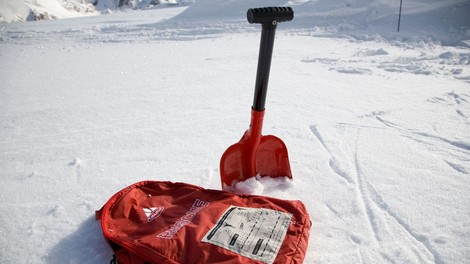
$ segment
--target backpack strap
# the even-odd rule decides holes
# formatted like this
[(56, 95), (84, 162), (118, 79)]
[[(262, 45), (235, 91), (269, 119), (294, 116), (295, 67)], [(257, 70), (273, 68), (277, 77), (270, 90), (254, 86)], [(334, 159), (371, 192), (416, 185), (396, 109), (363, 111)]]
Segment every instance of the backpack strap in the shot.
[(96, 221), (100, 221), (101, 219), (103, 208), (103, 207), (100, 209), (95, 211), (95, 219)]

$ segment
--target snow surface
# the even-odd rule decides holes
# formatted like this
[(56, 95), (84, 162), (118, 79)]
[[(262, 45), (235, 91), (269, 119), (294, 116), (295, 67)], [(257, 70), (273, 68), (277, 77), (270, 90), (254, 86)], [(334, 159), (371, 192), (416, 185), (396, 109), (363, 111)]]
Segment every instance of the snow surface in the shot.
[(279, 25), (273, 58), (263, 133), (277, 135), (287, 144), (294, 180), (255, 178), (240, 184), (240, 191), (303, 201), (310, 214), (313, 226), (305, 263), (470, 263), (470, 63), (468, 1), (436, 1), (404, 0), (401, 30), (396, 32), (398, 4), (380, 0), (330, 1), (235, 1), (201, 0), (190, 6), (123, 12), (81, 18), (23, 23), (0, 24), (0, 228), (0, 263), (108, 263), (113, 254), (103, 239), (94, 214), (114, 193), (135, 182), (143, 180), (166, 180), (187, 182), (207, 188), (220, 189), (219, 160), (226, 148), (239, 140), (249, 123), (259, 41), (259, 26), (247, 24), (243, 15), (247, 7), (289, 4), (296, 10), (296, 20)]

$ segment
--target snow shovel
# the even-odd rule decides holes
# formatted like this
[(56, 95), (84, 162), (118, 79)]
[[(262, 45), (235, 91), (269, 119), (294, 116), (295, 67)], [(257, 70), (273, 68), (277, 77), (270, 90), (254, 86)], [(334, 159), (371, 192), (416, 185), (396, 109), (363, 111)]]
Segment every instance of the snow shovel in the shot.
[(220, 170), (222, 186), (223, 190), (231, 190), (236, 183), (258, 175), (275, 177), (284, 176), (292, 178), (288, 156), (288, 151), (283, 141), (277, 137), (272, 135), (262, 135), (262, 128), (271, 62), (276, 29), (278, 22), (291, 21), (295, 15), (291, 7), (267, 7), (261, 8), (249, 9), (247, 13), (248, 22), (261, 24), (262, 28), (255, 87), (254, 98), (251, 113), (251, 122), (249, 128), (244, 134), (239, 142), (229, 147), (222, 156), (220, 163)]

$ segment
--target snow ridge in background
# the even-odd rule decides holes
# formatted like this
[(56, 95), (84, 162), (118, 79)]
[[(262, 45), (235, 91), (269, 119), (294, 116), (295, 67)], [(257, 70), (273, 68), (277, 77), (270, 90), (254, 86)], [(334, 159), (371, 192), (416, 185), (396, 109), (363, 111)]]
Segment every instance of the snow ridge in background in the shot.
[[(196, 23), (201, 27), (210, 27), (218, 24), (227, 30), (227, 23), (240, 22), (244, 21), (245, 14), (247, 9), (254, 6), (292, 6), (295, 11), (295, 19), (283, 27), (308, 29), (317, 34), (321, 32), (330, 35), (354, 37), (359, 40), (369, 40), (377, 38), (385, 38), (402, 41), (431, 41), (449, 45), (470, 46), (470, 0), (435, 0), (427, 1), (423, 0), (403, 1), (400, 32), (397, 32), (398, 26), (398, 14), (400, 1), (370, 0), (342, 1), (320, 0), (281, 0), (261, 1), (239, 0), (201, 0), (197, 1), (189, 0), (161, 0), (157, 7), (191, 5), (189, 9), (177, 16), (172, 20), (183, 25), (190, 23)], [(41, 19), (53, 19), (73, 17), (94, 14), (104, 14), (113, 12), (118, 8), (116, 0), (100, 0), (94, 6), (84, 0), (71, 0), (61, 2), (57, 0), (24, 0), (20, 1), (0, 0), (0, 21), (8, 22)], [(126, 5), (120, 10), (137, 9), (145, 9), (151, 7), (152, 1), (133, 0)]]
[(201, 0), (190, 6), (192, 7), (176, 17), (175, 20), (205, 23), (209, 21), (213, 23), (244, 20), (247, 9), (254, 6), (292, 6), (295, 11), (295, 19), (291, 22), (284, 24), (282, 28), (308, 29), (315, 31), (324, 31), (327, 35), (348, 36), (363, 40), (383, 37), (403, 41), (432, 41), (441, 42), (446, 45), (468, 45), (467, 41), (470, 37), (470, 0), (432, 0), (404, 1), (400, 26), (400, 32), (397, 32), (398, 26), (399, 1), (369, 0), (345, 1), (317, 0), (299, 0), (295, 1), (279, 0), (260, 2), (233, 0), (222, 1), (214, 0)]

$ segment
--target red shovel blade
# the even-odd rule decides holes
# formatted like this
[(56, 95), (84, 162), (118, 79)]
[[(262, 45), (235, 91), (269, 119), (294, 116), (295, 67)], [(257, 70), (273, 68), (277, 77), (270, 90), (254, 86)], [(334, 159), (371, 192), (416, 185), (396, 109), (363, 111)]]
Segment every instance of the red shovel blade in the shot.
[(272, 135), (261, 136), (262, 121), (264, 112), (260, 112), (252, 111), (252, 120), (250, 128), (245, 133), (240, 141), (227, 149), (222, 156), (220, 164), (220, 169), (222, 185), (222, 189), (230, 189), (236, 183), (257, 175), (274, 177), (285, 176), (292, 178), (288, 156), (288, 151), (283, 141), (277, 137)]

